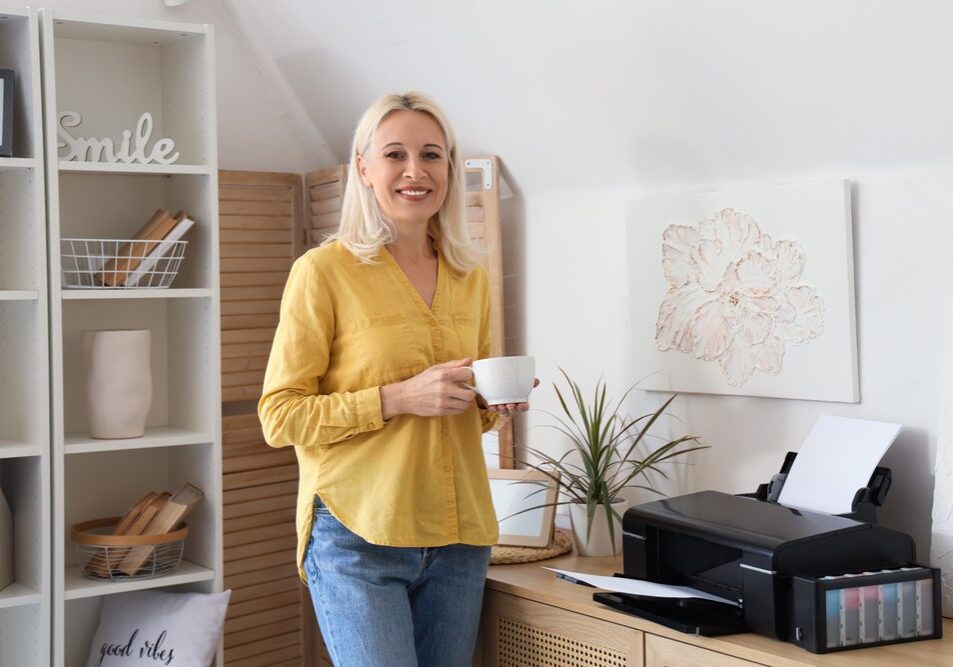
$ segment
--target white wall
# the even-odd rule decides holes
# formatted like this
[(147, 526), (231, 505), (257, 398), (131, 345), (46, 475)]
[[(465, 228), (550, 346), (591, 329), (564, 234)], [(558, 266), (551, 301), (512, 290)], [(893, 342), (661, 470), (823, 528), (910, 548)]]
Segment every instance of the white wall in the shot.
[[(927, 559), (939, 401), (941, 360), (950, 334), (943, 329), (951, 275), (949, 255), (953, 232), (948, 222), (953, 214), (953, 167), (912, 170), (872, 170), (859, 167), (841, 172), (813, 174), (846, 177), (854, 181), (854, 232), (861, 403), (852, 404), (698, 395), (680, 396), (675, 412), (685, 424), (672, 423), (672, 433), (695, 433), (712, 448), (698, 455), (688, 478), (674, 488), (685, 490), (712, 488), (730, 492), (752, 491), (778, 470), (786, 451), (797, 449), (819, 415), (831, 414), (904, 423), (905, 429), (884, 460), (894, 473), (894, 483), (882, 516), (884, 524), (913, 533), (921, 558)], [(523, 349), (537, 357), (541, 378), (556, 379), (555, 365), (560, 365), (589, 388), (602, 373), (617, 395), (640, 376), (656, 369), (642, 367), (629, 355), (624, 202), (640, 193), (634, 189), (586, 189), (529, 193), (525, 198), (525, 268), (511, 279), (510, 300), (525, 303), (526, 325)], [(531, 428), (527, 441), (555, 452), (562, 446), (555, 431)], [(559, 408), (549, 388), (534, 395), (534, 407), (556, 412)], [(673, 185), (671, 189), (698, 190), (742, 185), (710, 182)], [(658, 403), (661, 394), (643, 394), (632, 401), (631, 411)], [(526, 420), (531, 427), (550, 420), (535, 411)], [(512, 286), (525, 283), (522, 293)]]
[[(193, 0), (180, 7), (166, 9), (160, 0), (45, 0), (34, 5), (55, 10), (194, 23), (212, 23), (215, 27), (216, 46), (219, 167), (223, 169), (266, 171), (303, 172), (333, 163), (322, 138), (316, 141), (312, 136), (304, 136), (290, 119), (289, 108), (276, 82), (267, 76), (267, 63), (256, 58), (253, 49), (238, 27), (225, 2), (217, 0)], [(6, 6), (24, 8), (27, 3), (7, 3)]]

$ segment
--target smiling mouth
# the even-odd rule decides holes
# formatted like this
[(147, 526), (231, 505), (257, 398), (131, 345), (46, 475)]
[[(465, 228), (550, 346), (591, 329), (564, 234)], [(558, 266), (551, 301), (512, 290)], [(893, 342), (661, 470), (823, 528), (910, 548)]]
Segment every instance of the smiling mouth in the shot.
[(431, 190), (423, 188), (408, 188), (404, 189), (399, 189), (395, 192), (403, 199), (409, 201), (421, 201), (427, 198), (431, 194)]

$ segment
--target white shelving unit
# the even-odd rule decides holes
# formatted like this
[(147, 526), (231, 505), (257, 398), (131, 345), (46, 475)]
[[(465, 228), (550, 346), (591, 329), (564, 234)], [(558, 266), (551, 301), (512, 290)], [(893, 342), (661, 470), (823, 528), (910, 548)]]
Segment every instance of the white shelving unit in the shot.
[(0, 487), (14, 514), (14, 583), (0, 590), (0, 667), (50, 664), (49, 644), (51, 599), (50, 565), (51, 555), (48, 338), (45, 211), (39, 42), (36, 13), (25, 9), (0, 11), (0, 68), (15, 71), (13, 134), (14, 158), (0, 158)]
[[(39, 10), (43, 60), (49, 232), (50, 342), (52, 401), (52, 573), (53, 665), (68, 667), (85, 665), (103, 599), (109, 595), (150, 588), (211, 592), (222, 589), (222, 549), (217, 170), (212, 29), (208, 26), (122, 19)], [(103, 582), (86, 578), (81, 573), (67, 532), (74, 522), (121, 514), (147, 491), (174, 491), (187, 481), (205, 490), (206, 499), (187, 519), (190, 527), (183, 564), (167, 577)], [(197, 222), (185, 238), (189, 241), (181, 269), (170, 289), (70, 289), (60, 287), (60, 238), (129, 238), (160, 207), (174, 211), (185, 208)], [(144, 438), (99, 441), (88, 436), (82, 339), (85, 330), (147, 328), (152, 332), (153, 399)], [(69, 132), (75, 137), (120, 138), (123, 130), (134, 130), (141, 113), (151, 112), (155, 127), (149, 145), (164, 136), (172, 139), (181, 157), (172, 165), (115, 164), (65, 161), (57, 147), (57, 112), (76, 111), (84, 120)]]

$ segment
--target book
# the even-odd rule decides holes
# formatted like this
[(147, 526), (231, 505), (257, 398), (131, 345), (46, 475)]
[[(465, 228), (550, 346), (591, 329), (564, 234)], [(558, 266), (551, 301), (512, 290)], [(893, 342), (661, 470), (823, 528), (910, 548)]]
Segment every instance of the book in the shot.
[[(152, 535), (168, 533), (176, 528), (179, 524), (204, 497), (204, 492), (192, 484), (186, 483), (176, 494), (166, 499), (158, 511), (148, 522), (141, 534), (146, 535)], [(119, 564), (118, 569), (125, 574), (134, 575), (141, 569), (153, 553), (154, 547), (149, 546), (131, 548)]]
[[(179, 211), (175, 217), (177, 223), (128, 276), (122, 284), (126, 287), (136, 287), (142, 279), (163, 257), (171, 252), (174, 242), (178, 241), (195, 223), (185, 211)], [(149, 287), (158, 280), (151, 280), (144, 287)]]
[(167, 209), (158, 209), (144, 226), (136, 232), (131, 241), (125, 243), (118, 249), (116, 256), (107, 261), (98, 275), (103, 284), (110, 286), (122, 286), (129, 272), (136, 268), (162, 238), (166, 236), (175, 226), (177, 222)]
[[(169, 497), (168, 492), (159, 495), (150, 491), (131, 508), (126, 513), (113, 529), (113, 535), (137, 535), (141, 533), (158, 512), (161, 506)], [(94, 576), (109, 578), (128, 551), (129, 547), (108, 547), (95, 554), (85, 566), (86, 572)]]

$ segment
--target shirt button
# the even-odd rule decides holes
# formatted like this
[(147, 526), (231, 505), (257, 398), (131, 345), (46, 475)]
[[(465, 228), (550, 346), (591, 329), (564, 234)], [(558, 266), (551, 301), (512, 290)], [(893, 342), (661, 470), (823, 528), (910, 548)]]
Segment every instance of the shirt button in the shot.
[(430, 319), (429, 321), (429, 325), (432, 327), (436, 327), (438, 323), (436, 319)]
[(444, 472), (451, 472), (452, 468), (453, 467), (449, 464), (444, 464), (443, 469)]

